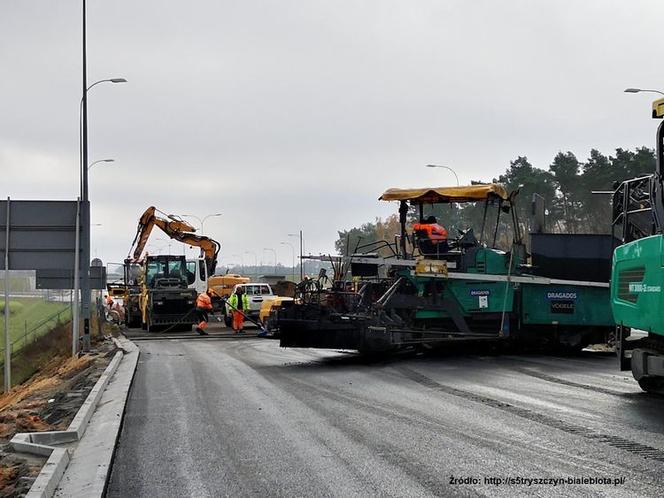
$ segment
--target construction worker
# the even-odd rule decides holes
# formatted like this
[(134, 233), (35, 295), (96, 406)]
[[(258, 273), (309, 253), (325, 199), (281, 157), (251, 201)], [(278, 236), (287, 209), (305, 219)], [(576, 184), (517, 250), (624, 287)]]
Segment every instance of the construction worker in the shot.
[(234, 293), (229, 297), (228, 302), (232, 311), (232, 327), (236, 334), (243, 332), (243, 328), (245, 313), (249, 311), (249, 299), (242, 287), (237, 287)]
[(113, 311), (117, 314), (120, 324), (124, 323), (125, 321), (125, 312), (123, 306), (121, 306), (119, 302), (117, 301), (116, 300), (112, 306), (112, 311)]
[(442, 225), (438, 224), (435, 216), (430, 216), (420, 223), (415, 223), (413, 226), (413, 230), (417, 232), (420, 231), (425, 233), (428, 240), (434, 248), (434, 252), (447, 252), (449, 248), (447, 240), (448, 238), (448, 232)]
[(198, 295), (196, 302), (196, 311), (199, 322), (196, 328), (196, 332), (200, 335), (209, 335), (205, 330), (207, 327), (208, 318), (208, 314), (213, 308), (212, 302), (209, 294), (210, 292), (209, 290), (205, 292)]

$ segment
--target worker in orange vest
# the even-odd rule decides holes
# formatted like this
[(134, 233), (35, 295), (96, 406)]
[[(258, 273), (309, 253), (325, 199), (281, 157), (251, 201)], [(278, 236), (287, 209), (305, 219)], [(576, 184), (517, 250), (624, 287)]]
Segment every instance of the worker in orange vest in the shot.
[(199, 322), (196, 328), (196, 332), (200, 335), (209, 335), (205, 330), (207, 327), (208, 318), (208, 314), (213, 308), (212, 302), (209, 293), (211, 291), (206, 291), (206, 292), (199, 294), (196, 301), (196, 311)]
[(447, 251), (449, 246), (447, 242), (448, 236), (447, 230), (441, 225), (437, 223), (435, 216), (430, 216), (421, 223), (417, 223), (412, 226), (415, 231), (422, 231), (426, 232), (426, 235), (430, 242), (435, 246), (439, 246), (439, 249), (443, 251)]

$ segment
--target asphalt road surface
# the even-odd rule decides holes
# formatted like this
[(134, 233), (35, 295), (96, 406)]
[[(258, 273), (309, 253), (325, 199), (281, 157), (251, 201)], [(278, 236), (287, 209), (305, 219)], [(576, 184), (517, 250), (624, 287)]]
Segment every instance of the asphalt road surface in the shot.
[(467, 352), (445, 357), (404, 357), (370, 363), (352, 352), (284, 349), (271, 339), (227, 338), (226, 339), (140, 341), (141, 355), (130, 397), (108, 488), (109, 497), (164, 496), (562, 496), (664, 496), (664, 398), (642, 393), (629, 374), (616, 371), (616, 357), (596, 352), (573, 357), (526, 355), (494, 356)]

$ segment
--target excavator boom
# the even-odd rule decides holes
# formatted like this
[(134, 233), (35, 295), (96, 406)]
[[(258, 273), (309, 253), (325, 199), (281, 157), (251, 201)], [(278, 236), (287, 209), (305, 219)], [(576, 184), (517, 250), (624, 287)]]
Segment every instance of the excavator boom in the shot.
[(160, 217), (155, 213), (158, 211), (154, 206), (150, 206), (143, 214), (139, 220), (137, 232), (130, 250), (130, 256), (135, 262), (140, 259), (148, 240), (152, 230), (155, 225), (161, 229), (169, 237), (189, 245), (199, 247), (204, 255), (209, 275), (213, 274), (216, 268), (217, 258), (220, 248), (220, 244), (215, 240), (205, 236), (201, 236), (194, 233), (196, 229), (187, 222), (172, 215), (165, 214), (165, 217)]

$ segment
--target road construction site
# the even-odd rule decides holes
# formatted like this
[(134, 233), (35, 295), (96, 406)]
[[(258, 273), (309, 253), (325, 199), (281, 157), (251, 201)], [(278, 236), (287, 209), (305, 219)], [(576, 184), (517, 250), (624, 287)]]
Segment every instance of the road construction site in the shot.
[(498, 355), (475, 348), (461, 347), (442, 355), (404, 354), (372, 361), (354, 352), (280, 348), (274, 339), (232, 339), (140, 341), (141, 354), (115, 455), (107, 496), (628, 496), (662, 496), (664, 463), (664, 398), (643, 393), (628, 373), (617, 371), (614, 353), (588, 351), (569, 356), (533, 354)]
[[(392, 241), (356, 248), (352, 254), (310, 257), (330, 264), (315, 277), (271, 285), (242, 275), (216, 273), (221, 244), (176, 217), (150, 207), (142, 214), (129, 255), (98, 306), (110, 326), (123, 331), (125, 341), (67, 430), (52, 433), (17, 433), (11, 442), (15, 450), (43, 452), (49, 459), (32, 485), (51, 496), (207, 496), (430, 496), (469, 495), (492, 496), (663, 496), (664, 428), (657, 349), (643, 349), (653, 339), (647, 332), (617, 325), (612, 312), (616, 301), (636, 303), (632, 281), (611, 277), (612, 235), (522, 233), (515, 206), (518, 190), (510, 193), (499, 183), (468, 186), (386, 190), (381, 199), (398, 202), (400, 234)], [(424, 214), (434, 204), (475, 203), (485, 212), (477, 236), (471, 227), (435, 242), (431, 235), (445, 230)], [(171, 254), (151, 255), (144, 250), (154, 225), (173, 239), (200, 248), (199, 258)], [(85, 481), (94, 467), (100, 470), (92, 482)]]
[[(99, 331), (122, 330), (113, 358), (66, 429), (13, 434), (13, 450), (49, 457), (32, 487), (48, 496), (219, 496), (339, 496), (558, 495), (662, 496), (664, 461), (664, 347), (661, 302), (664, 203), (659, 197), (664, 181), (664, 123), (657, 131), (657, 172), (620, 182), (612, 193), (611, 233), (548, 232), (543, 196), (532, 195), (530, 222), (519, 219), (519, 186), (511, 190), (498, 183), (385, 189), (379, 200), (396, 203), (394, 238), (347, 245), (345, 254), (306, 256), (322, 265), (318, 274), (294, 282), (277, 275), (258, 277), (217, 271), (222, 245), (179, 217), (150, 206), (141, 215), (129, 252), (98, 299)], [(155, 226), (172, 240), (201, 250), (196, 258), (177, 253), (151, 254), (146, 246)], [(477, 214), (447, 230), (432, 213), (461, 207)], [(74, 354), (89, 349), (90, 335), (79, 346), (73, 334)], [(652, 116), (664, 118), (664, 101), (655, 101)], [(96, 467), (95, 480), (85, 480)]]

